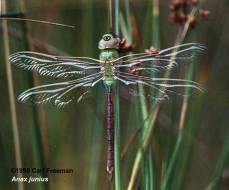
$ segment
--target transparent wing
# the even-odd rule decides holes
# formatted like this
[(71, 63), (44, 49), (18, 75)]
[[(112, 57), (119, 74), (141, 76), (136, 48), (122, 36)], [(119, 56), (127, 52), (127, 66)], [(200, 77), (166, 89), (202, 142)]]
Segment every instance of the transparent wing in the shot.
[(142, 53), (124, 56), (119, 58), (114, 61), (114, 67), (118, 69), (121, 68), (134, 68), (134, 71), (140, 71), (142, 70), (150, 72), (157, 72), (162, 70), (171, 69), (172, 67), (177, 65), (182, 62), (183, 63), (184, 63), (191, 60), (196, 54), (197, 53), (202, 52), (206, 49), (203, 45), (196, 43), (188, 43), (180, 45), (179, 45), (169, 48), (161, 50), (156, 53), (151, 55), (147, 53)]
[(92, 87), (100, 81), (101, 81), (103, 77), (103, 73), (101, 71), (100, 73), (92, 74), (86, 77), (79, 79), (77, 79), (66, 82), (55, 83), (36, 87), (29, 89), (22, 93), (17, 99), (21, 102), (32, 102), (38, 104), (53, 104), (58, 107), (61, 108), (73, 102), (79, 102), (87, 93), (87, 91), (82, 94), (79, 95), (81, 96), (77, 96), (77, 91), (79, 87)]
[(24, 69), (35, 71), (36, 71), (41, 75), (54, 77), (59, 78), (76, 78), (80, 76), (95, 73), (100, 71), (101, 67), (99, 60), (91, 58), (83, 57), (65, 57), (55, 56), (34, 52), (27, 51), (23, 51), (21, 52), (17, 52), (11, 55), (9, 59), (11, 63), (16, 65)]
[[(187, 96), (191, 95), (194, 91), (203, 91), (203, 90), (199, 84), (193, 81), (181, 79), (171, 78), (157, 78), (141, 76), (124, 72), (117, 71), (115, 74), (115, 78), (124, 84), (130, 87), (137, 84), (141, 84), (149, 87), (154, 90), (155, 93), (156, 91), (157, 96), (151, 98), (156, 99), (161, 97), (168, 99), (169, 99), (170, 94), (177, 94), (183, 96)], [(188, 91), (184, 91), (184, 87), (187, 88), (192, 89)], [(130, 88), (132, 90), (132, 94), (138, 95), (138, 93), (137, 93)]]

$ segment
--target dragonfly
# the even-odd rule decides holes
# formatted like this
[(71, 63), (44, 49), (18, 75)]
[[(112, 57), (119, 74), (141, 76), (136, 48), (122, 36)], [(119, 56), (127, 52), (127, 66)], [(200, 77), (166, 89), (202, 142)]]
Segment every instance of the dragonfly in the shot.
[(184, 87), (196, 90), (201, 90), (200, 86), (197, 82), (175, 78), (153, 77), (151, 73), (157, 73), (168, 70), (182, 62), (192, 59), (195, 53), (204, 51), (206, 47), (198, 43), (187, 43), (160, 50), (131, 54), (120, 56), (120, 47), (123, 45), (120, 37), (108, 33), (103, 35), (98, 44), (100, 52), (99, 59), (95, 59), (90, 57), (78, 57), (56, 56), (42, 53), (27, 51), (16, 52), (10, 55), (9, 59), (11, 63), (29, 71), (35, 71), (42, 76), (46, 76), (65, 79), (66, 81), (37, 86), (29, 89), (20, 94), (18, 98), (19, 102), (33, 102), (37, 104), (52, 104), (60, 108), (64, 107), (74, 102), (78, 102), (89, 92), (87, 91), (78, 97), (76, 97), (76, 91), (83, 87), (85, 89), (93, 87), (97, 84), (103, 83), (105, 91), (107, 104), (106, 109), (107, 158), (106, 171), (112, 175), (114, 168), (114, 106), (113, 102), (114, 92), (114, 88), (117, 82), (127, 87), (132, 86), (142, 85), (154, 90), (167, 97), (172, 92), (176, 93), (176, 89), (184, 88)]

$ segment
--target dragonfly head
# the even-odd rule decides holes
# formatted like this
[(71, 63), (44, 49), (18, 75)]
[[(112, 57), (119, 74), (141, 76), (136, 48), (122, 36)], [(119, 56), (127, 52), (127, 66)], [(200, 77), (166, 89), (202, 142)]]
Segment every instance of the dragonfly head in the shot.
[(116, 37), (111, 34), (107, 34), (103, 35), (101, 40), (99, 42), (98, 47), (100, 50), (109, 49), (119, 49), (120, 39), (121, 38)]

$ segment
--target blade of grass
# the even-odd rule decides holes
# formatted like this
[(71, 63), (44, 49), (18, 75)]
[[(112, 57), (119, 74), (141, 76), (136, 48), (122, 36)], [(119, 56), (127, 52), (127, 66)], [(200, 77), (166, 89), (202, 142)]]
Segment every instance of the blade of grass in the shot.
[[(134, 185), (135, 185), (138, 174), (141, 161), (143, 157), (142, 152), (142, 148), (140, 147), (137, 152), (137, 155), (136, 155), (132, 171), (128, 186), (128, 188), (126, 189), (130, 190), (134, 189)], [(144, 152), (146, 151), (149, 145), (151, 138), (154, 127), (155, 122), (159, 111), (159, 107), (156, 107), (154, 111), (155, 112), (150, 112), (149, 119), (150, 122), (150, 126), (147, 131), (145, 131), (146, 136), (145, 137), (143, 141), (142, 147), (143, 147)]]
[(125, 5), (126, 19), (127, 20), (126, 24), (127, 32), (129, 39), (128, 37), (127, 42), (131, 44), (132, 42), (132, 30), (131, 19), (130, 6), (130, 2), (129, 0), (125, 0)]
[[(11, 66), (9, 62), (8, 63), (8, 59), (10, 52), (10, 46), (9, 41), (8, 28), (7, 21), (5, 20), (2, 21), (3, 39), (3, 45), (5, 52), (5, 60), (7, 77), (7, 81), (9, 97), (10, 108), (11, 114), (12, 124), (13, 138), (15, 151), (15, 155), (16, 167), (18, 168), (22, 168), (21, 149), (20, 144), (20, 140), (18, 126), (17, 119), (16, 104), (15, 99), (14, 88), (12, 72)], [(0, 1), (1, 5), (1, 11), (6, 12), (6, 4), (5, 0)], [(22, 183), (18, 183), (18, 190), (24, 190), (24, 184)], [(23, 177), (22, 173), (18, 172), (17, 175), (19, 178)]]
[(154, 172), (155, 174), (154, 170), (155, 172), (153, 157), (153, 153), (151, 147), (149, 150), (148, 156), (149, 172), (149, 180), (150, 178), (149, 184), (149, 188), (150, 190), (154, 190), (155, 188), (155, 178), (154, 174), (155, 176)]
[[(141, 148), (142, 152), (141, 154), (144, 155), (144, 149), (142, 146), (144, 142), (145, 135), (146, 135), (145, 133), (150, 126), (149, 120), (147, 119), (148, 115), (148, 111), (147, 102), (145, 95), (145, 90), (143, 85), (142, 84), (138, 84), (138, 88), (140, 95), (139, 97), (140, 113), (142, 120), (143, 122), (144, 120), (144, 126), (143, 124), (144, 129), (142, 130), (141, 137), (139, 143), (139, 147)], [(142, 160), (141, 161), (141, 183), (143, 187), (142, 187), (143, 189), (147, 188), (148, 174), (148, 168), (147, 171), (145, 165), (147, 165), (147, 159), (143, 159), (148, 157), (141, 156)], [(147, 17), (146, 15), (145, 27), (144, 27), (146, 34), (149, 33), (148, 30), (148, 25), (149, 21), (151, 18), (151, 9), (150, 5), (147, 9), (146, 13)], [(143, 44), (145, 44), (150, 40), (146, 38), (150, 35), (145, 35), (143, 40)]]
[[(120, 190), (121, 188), (121, 182), (120, 163), (120, 122), (120, 109), (119, 90), (119, 85), (117, 82), (116, 86), (115, 103), (114, 114), (115, 112), (115, 120), (114, 139), (114, 169), (115, 177), (114, 181), (115, 185), (115, 190)], [(116, 35), (119, 35), (120, 33), (120, 4), (119, 0), (114, 0), (115, 19), (114, 24), (114, 30)]]
[(121, 154), (121, 159), (125, 159), (124, 158), (129, 148), (134, 142), (137, 138), (140, 133), (140, 132), (142, 128), (138, 128), (130, 137), (129, 139), (123, 148)]
[(206, 189), (207, 190), (216, 190), (220, 189), (220, 183), (222, 180), (223, 174), (223, 170), (224, 170), (227, 163), (228, 163), (229, 157), (229, 137), (228, 135), (225, 141), (224, 146), (223, 146), (219, 157), (218, 162), (216, 165), (216, 166), (212, 179), (211, 183), (210, 183)]
[(160, 13), (159, 0), (152, 0), (152, 46), (153, 44), (156, 48), (160, 48), (160, 30), (159, 19)]
[[(104, 101), (100, 98), (98, 97), (102, 97), (103, 89), (102, 85), (97, 87), (96, 100), (96, 104), (95, 109), (97, 110), (89, 109), (90, 105), (87, 103), (88, 110), (89, 114), (93, 117), (96, 117), (94, 122), (92, 119), (92, 123), (88, 123), (94, 125), (92, 129), (92, 134), (90, 138), (90, 142), (91, 146), (90, 145), (89, 155), (91, 155), (89, 158), (89, 167), (88, 178), (85, 179), (85, 183), (86, 189), (97, 189), (98, 187), (99, 169), (100, 165), (98, 164), (101, 157), (102, 145), (101, 139), (103, 139), (103, 128), (102, 124), (98, 118), (94, 113), (98, 113), (98, 110), (102, 110), (104, 107)], [(84, 25), (82, 28), (82, 33), (84, 33), (85, 40), (86, 38), (88, 42), (88, 44), (87, 45), (83, 45), (83, 52), (84, 54), (93, 55), (94, 50), (93, 45), (94, 30), (93, 19), (94, 12), (93, 5), (93, 0), (86, 0), (85, 3), (85, 7), (86, 5), (83, 23)]]
[(149, 172), (149, 166), (147, 160), (147, 158), (145, 163), (144, 161), (144, 168), (145, 166), (144, 170), (145, 174), (144, 172), (143, 177), (144, 184), (143, 185), (143, 189), (148, 190), (149, 190), (149, 186), (151, 179), (150, 181)]
[(181, 142), (179, 153), (177, 160), (178, 160), (176, 165), (175, 166), (174, 171), (176, 171), (176, 169), (179, 169), (179, 173), (177, 173), (175, 178), (171, 177), (171, 189), (177, 190), (184, 189), (183, 185), (187, 184), (185, 180), (185, 179), (187, 175), (187, 171), (191, 164), (187, 161), (189, 161), (192, 155), (192, 150), (195, 139), (194, 140), (195, 132), (197, 131), (199, 124), (201, 120), (201, 112), (203, 108), (203, 103), (204, 97), (202, 96), (196, 96), (198, 97), (193, 97), (192, 102), (193, 103), (189, 105), (189, 111), (187, 117), (188, 117), (185, 126), (186, 127), (179, 130), (183, 132), (183, 138)]
[[(159, 4), (159, 0), (152, 0), (152, 20), (152, 40), (151, 45), (157, 48), (160, 48), (160, 30), (159, 19), (160, 9)], [(153, 153), (152, 149), (149, 149), (148, 154), (148, 163), (149, 167), (150, 185), (150, 189), (152, 190), (156, 188), (156, 183), (155, 185), (156, 180), (154, 179), (156, 175), (156, 170), (154, 167)], [(153, 72), (151, 75), (151, 77), (155, 77)], [(154, 93), (155, 92), (150, 92), (153, 93)], [(151, 94), (153, 95), (155, 94)], [(152, 144), (152, 141), (151, 142)]]
[(120, 178), (121, 180), (120, 167), (120, 117), (119, 113), (120, 114), (119, 110), (120, 110), (119, 96), (119, 92), (118, 84), (116, 88), (115, 103), (115, 130), (114, 147), (114, 155), (115, 171), (115, 190), (120, 190), (121, 188), (121, 183)]
[(2, 20), (7, 19), (7, 20), (22, 21), (29, 22), (40, 23), (44, 24), (53, 25), (61, 27), (65, 27), (74, 29), (75, 27), (76, 26), (67, 25), (59, 23), (57, 23), (49, 21), (36, 20), (32, 19), (20, 18), (14, 17), (6, 18), (8, 17), (4, 18), (6, 17), (1, 17), (0, 19)]
[(180, 131), (179, 130), (177, 139), (172, 155), (169, 161), (169, 164), (166, 170), (166, 172), (164, 176), (162, 185), (161, 189), (164, 190), (170, 189), (168, 187), (168, 183), (171, 177), (172, 171), (173, 173), (173, 169), (175, 166), (173, 165), (175, 165), (178, 154), (178, 152), (180, 148), (183, 136), (183, 131), (181, 128)]

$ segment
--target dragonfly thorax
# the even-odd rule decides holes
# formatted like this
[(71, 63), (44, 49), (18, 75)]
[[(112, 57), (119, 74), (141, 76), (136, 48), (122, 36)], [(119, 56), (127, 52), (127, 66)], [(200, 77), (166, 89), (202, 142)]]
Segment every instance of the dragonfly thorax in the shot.
[(117, 50), (115, 49), (104, 49), (106, 50), (102, 50), (100, 54), (100, 59), (103, 65), (102, 69), (100, 69), (104, 71), (104, 83), (109, 86), (110, 86), (115, 83), (114, 76), (114, 70), (115, 70), (113, 65), (113, 61), (119, 58), (119, 54)]
[(101, 51), (99, 57), (99, 59), (103, 62), (111, 62), (118, 58), (119, 58), (119, 54), (117, 50), (115, 49), (105, 49)]

